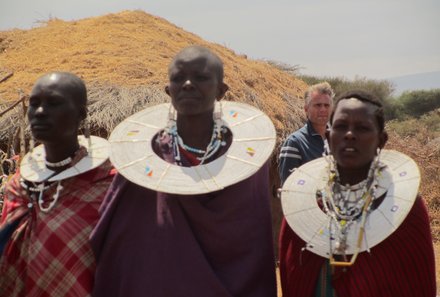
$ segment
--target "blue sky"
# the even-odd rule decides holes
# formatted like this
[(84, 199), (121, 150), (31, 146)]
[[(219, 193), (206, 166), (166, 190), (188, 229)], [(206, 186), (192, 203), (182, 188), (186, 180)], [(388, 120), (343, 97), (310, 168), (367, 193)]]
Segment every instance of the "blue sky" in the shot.
[(220, 1), (198, 0), (155, 0), (151, 1), (127, 0), (77, 0), (73, 1), (53, 0), (0, 0), (0, 31), (16, 28), (30, 28), (38, 25), (38, 21), (45, 20), (54, 17), (66, 20), (78, 19), (126, 10), (139, 9), (164, 18), (189, 32), (196, 34), (209, 41), (224, 45), (240, 54), (246, 54), (249, 58), (273, 60), (302, 67), (301, 73), (316, 75), (342, 76), (350, 79), (356, 76), (379, 79), (432, 71), (440, 71), (440, 0), (270, 0), (224, 0)]

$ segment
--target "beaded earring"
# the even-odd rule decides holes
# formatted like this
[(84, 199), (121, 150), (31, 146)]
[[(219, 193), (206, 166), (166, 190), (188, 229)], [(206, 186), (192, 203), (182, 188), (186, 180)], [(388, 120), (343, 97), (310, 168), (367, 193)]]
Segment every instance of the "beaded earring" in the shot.
[(85, 137), (88, 141), (88, 147), (90, 150), (92, 143), (91, 145), (91, 141), (90, 124), (87, 118), (86, 117), (83, 121), (83, 125), (84, 135)]
[(172, 133), (170, 132), (175, 128), (177, 119), (176, 111), (172, 104), (170, 104), (168, 115), (168, 119), (167, 123), (166, 130), (168, 133)]
[[(222, 120), (223, 114), (222, 104), (221, 101), (216, 100), (215, 104), (214, 105), (213, 119), (214, 121), (217, 137), (221, 138), (222, 134), (223, 124)], [(223, 147), (225, 144), (226, 143), (222, 143)]]
[(33, 136), (31, 135), (30, 139), (29, 140), (29, 152), (32, 153), (35, 146), (35, 140)]

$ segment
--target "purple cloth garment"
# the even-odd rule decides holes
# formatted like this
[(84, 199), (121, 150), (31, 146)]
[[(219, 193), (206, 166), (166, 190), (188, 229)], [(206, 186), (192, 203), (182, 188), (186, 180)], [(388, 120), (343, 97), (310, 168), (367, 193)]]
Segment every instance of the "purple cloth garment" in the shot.
[(243, 181), (216, 192), (192, 196), (174, 195), (153, 191), (134, 184), (118, 174), (115, 179), (102, 206), (102, 216), (91, 238), (91, 244), (98, 261), (93, 297), (119, 296), (130, 297), (150, 296), (155, 297), (199, 296), (208, 297), (276, 297), (276, 285), (268, 185), (268, 167), (266, 163), (257, 173)]

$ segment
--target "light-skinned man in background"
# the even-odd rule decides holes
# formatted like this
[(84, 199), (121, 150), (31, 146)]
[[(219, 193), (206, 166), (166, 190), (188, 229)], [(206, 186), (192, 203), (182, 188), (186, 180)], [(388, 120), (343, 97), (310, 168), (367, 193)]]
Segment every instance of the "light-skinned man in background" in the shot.
[[(320, 157), (323, 155), (325, 148), (325, 134), (328, 122), (331, 112), (334, 93), (329, 83), (325, 82), (313, 85), (305, 92), (305, 103), (304, 108), (307, 118), (307, 122), (303, 127), (289, 135), (285, 141), (280, 151), (279, 162), (279, 172), (282, 185), (295, 168), (299, 167), (305, 163)], [(292, 247), (292, 240), (293, 232), (283, 217), (281, 225), (279, 237), (279, 246), (280, 274), (282, 278), (287, 275), (285, 263), (287, 263), (286, 258), (293, 255), (291, 251)], [(286, 284), (285, 280), (281, 279), (281, 284)]]

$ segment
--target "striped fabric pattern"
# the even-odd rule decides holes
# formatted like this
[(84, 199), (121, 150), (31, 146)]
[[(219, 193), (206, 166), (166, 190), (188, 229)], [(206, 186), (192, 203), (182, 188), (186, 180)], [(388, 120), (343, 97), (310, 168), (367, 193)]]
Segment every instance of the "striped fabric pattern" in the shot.
[(281, 148), (279, 158), (292, 158), (300, 160), (302, 160), (302, 156), (301, 156), (299, 151), (296, 147), (292, 147), (286, 146)]
[(324, 141), (320, 134), (317, 134), (309, 120), (304, 126), (287, 137), (280, 149), (279, 160), (279, 172), (281, 183), (284, 183), (288, 176), (292, 173), (294, 169), (299, 167), (305, 163), (315, 159), (321, 157), (324, 151)]
[[(19, 181), (19, 174), (15, 175), (8, 186), (2, 220), (6, 221), (17, 212), (27, 212), (6, 246), (0, 262), (0, 296), (89, 296), (92, 288), (95, 265), (94, 256), (88, 242), (88, 238), (99, 217), (98, 209), (112, 178), (110, 162), (106, 163), (91, 171), (61, 182), (64, 188), (55, 207), (47, 213), (42, 212), (35, 201), (30, 200), (26, 193), (21, 187)], [(55, 191), (55, 186), (45, 192), (45, 199), (50, 199)]]

